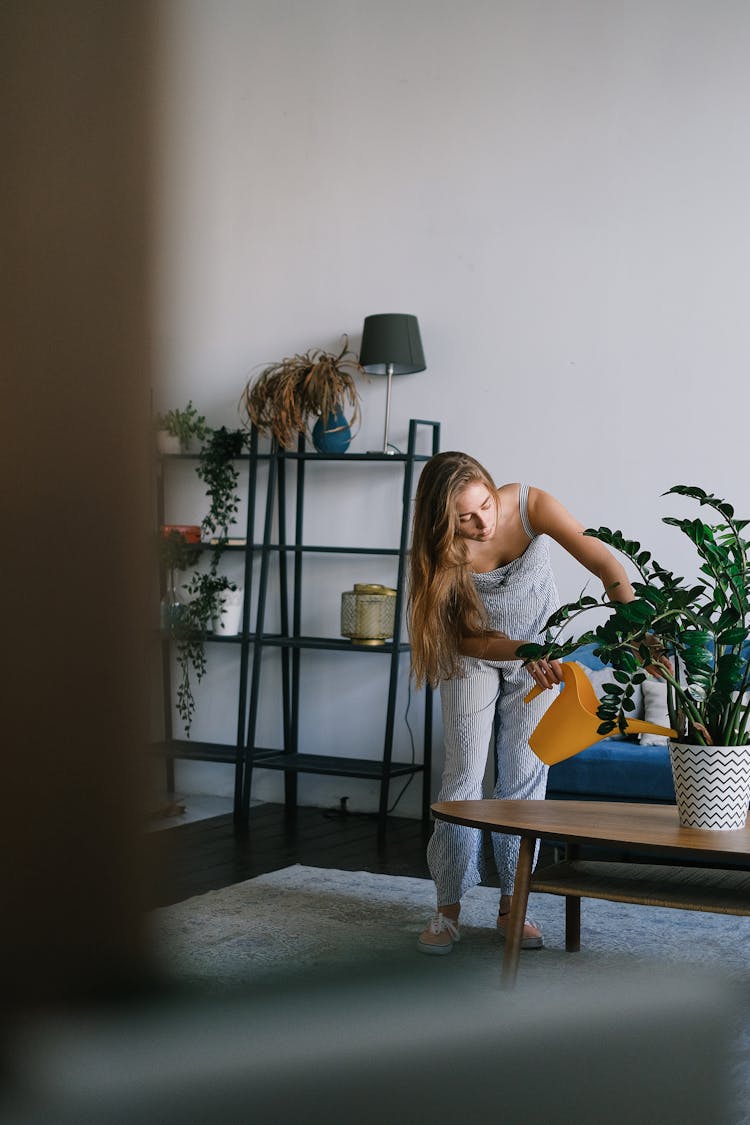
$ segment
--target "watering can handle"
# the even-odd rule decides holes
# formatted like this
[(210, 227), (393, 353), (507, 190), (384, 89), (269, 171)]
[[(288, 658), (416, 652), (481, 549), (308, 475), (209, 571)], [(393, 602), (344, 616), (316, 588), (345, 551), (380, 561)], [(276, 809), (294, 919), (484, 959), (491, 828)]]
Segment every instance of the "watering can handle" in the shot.
[(534, 686), (528, 693), (524, 698), (524, 703), (528, 704), (529, 703), (538, 696), (544, 691), (550, 689), (542, 688), (540, 685), (536, 684)]
[[(528, 704), (534, 699), (544, 692), (551, 689), (536, 684), (527, 694), (524, 698), (524, 703)], [(567, 683), (573, 676), (570, 662), (564, 662), (562, 666), (563, 682)]]

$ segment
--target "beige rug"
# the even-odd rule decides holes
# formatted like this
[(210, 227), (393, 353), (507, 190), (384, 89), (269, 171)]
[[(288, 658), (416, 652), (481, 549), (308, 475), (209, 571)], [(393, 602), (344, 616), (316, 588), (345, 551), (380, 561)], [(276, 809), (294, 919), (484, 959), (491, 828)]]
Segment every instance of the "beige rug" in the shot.
[[(337, 990), (350, 986), (353, 997), (379, 977), (387, 988), (400, 979), (407, 988), (435, 987), (436, 1004), (445, 1017), (445, 999), (485, 1002), (489, 993), (504, 1003), (500, 985), (502, 949), (494, 927), (498, 891), (478, 886), (467, 895), (462, 906), (462, 940), (447, 957), (427, 957), (416, 952), (415, 942), (433, 907), (433, 885), (427, 880), (294, 866), (154, 911), (151, 918), (155, 946), (165, 978), (211, 995), (268, 994), (269, 989), (330, 983)], [(687, 992), (703, 976), (729, 982), (731, 996), (739, 999), (741, 1015), (729, 1015), (732, 1081), (740, 1108), (731, 1125), (750, 1125), (750, 1020), (743, 1013), (750, 1010), (750, 919), (585, 900), (582, 907), (582, 950), (572, 955), (564, 951), (564, 900), (556, 896), (531, 895), (529, 914), (544, 927), (545, 949), (523, 953), (514, 999), (557, 996), (563, 1005), (599, 988), (603, 1005), (613, 988), (627, 989), (630, 979), (642, 986), (644, 975), (656, 991), (666, 979), (684, 979)]]
[[(176, 979), (215, 988), (329, 968), (342, 971), (346, 966), (404, 964), (414, 973), (440, 973), (442, 981), (459, 976), (485, 983), (499, 980), (502, 947), (494, 927), (497, 905), (497, 890), (477, 886), (464, 899), (462, 910), (462, 940), (448, 957), (426, 957), (416, 952), (415, 943), (433, 908), (433, 885), (426, 880), (296, 865), (153, 912), (152, 919), (155, 942), (165, 972)], [(546, 949), (523, 953), (518, 983), (573, 978), (597, 972), (614, 975), (631, 966), (683, 967), (687, 973), (699, 968), (728, 974), (750, 989), (750, 919), (587, 900), (582, 905), (582, 951), (571, 955), (564, 952), (564, 900), (556, 896), (531, 895), (529, 914), (544, 927)]]

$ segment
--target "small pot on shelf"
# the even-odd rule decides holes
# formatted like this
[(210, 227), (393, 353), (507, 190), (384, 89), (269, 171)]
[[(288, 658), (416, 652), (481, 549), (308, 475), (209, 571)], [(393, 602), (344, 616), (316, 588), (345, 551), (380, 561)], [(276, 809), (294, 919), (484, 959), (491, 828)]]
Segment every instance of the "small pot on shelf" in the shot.
[(318, 452), (327, 453), (343, 453), (348, 449), (352, 436), (350, 427), (342, 410), (338, 408), (335, 412), (329, 413), (325, 422), (321, 416), (313, 427), (312, 434), (313, 445)]

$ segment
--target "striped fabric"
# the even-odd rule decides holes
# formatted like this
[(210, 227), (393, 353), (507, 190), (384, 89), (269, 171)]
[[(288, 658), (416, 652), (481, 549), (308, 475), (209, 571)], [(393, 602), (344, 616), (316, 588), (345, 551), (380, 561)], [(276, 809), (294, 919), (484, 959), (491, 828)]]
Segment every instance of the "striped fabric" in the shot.
[[(466, 657), (462, 658), (463, 675), (443, 682), (440, 688), (444, 733), (444, 762), (439, 801), (483, 798), (482, 785), (494, 728), (498, 779), (492, 796), (503, 799), (544, 799), (548, 769), (528, 747), (528, 738), (556, 694), (548, 691), (526, 706), (522, 701), (534, 682), (518, 661), (489, 661)], [(522, 485), (519, 498), (520, 517), (532, 541), (520, 557), (492, 572), (474, 574), (475, 584), (488, 612), (491, 627), (519, 640), (534, 640), (540, 635), (548, 617), (559, 605), (546, 536), (535, 536), (527, 514), (528, 485)], [(436, 886), (438, 905), (458, 903), (469, 888), (480, 883), (481, 832), (476, 829), (436, 821), (427, 850), (428, 864)], [(494, 833), (493, 847), (502, 893), (512, 895), (520, 838)]]

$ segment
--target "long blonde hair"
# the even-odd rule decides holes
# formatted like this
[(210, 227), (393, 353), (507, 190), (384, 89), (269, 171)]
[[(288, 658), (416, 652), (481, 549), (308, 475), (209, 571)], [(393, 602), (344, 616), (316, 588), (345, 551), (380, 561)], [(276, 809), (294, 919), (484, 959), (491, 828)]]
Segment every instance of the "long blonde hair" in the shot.
[(457, 675), (459, 671), (459, 643), (463, 637), (483, 634), (488, 628), (487, 615), (471, 577), (465, 540), (458, 535), (459, 525), (456, 502), (458, 494), (471, 484), (481, 483), (496, 497), (497, 489), (490, 475), (479, 462), (465, 453), (449, 451), (432, 456), (423, 469), (416, 492), (410, 561), (409, 604), (409, 628), (412, 657), (412, 669), (417, 687), (426, 682), (434, 687), (441, 680)]

